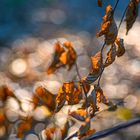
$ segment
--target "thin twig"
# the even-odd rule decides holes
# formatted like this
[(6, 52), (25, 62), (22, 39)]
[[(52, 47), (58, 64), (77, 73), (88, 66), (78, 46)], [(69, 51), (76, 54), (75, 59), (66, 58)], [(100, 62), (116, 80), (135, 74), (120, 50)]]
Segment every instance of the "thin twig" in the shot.
[(122, 23), (125, 15), (128, 8), (128, 5), (125, 9), (125, 10), (122, 16), (121, 20), (119, 24), (118, 29), (119, 30)]
[(100, 131), (95, 133), (91, 136), (83, 140), (92, 140), (102, 138), (111, 134), (112, 134), (121, 129), (129, 127), (133, 125), (135, 125), (139, 123), (140, 123), (140, 118), (137, 118), (133, 119), (127, 122), (119, 124), (111, 128)]
[(87, 102), (88, 103), (86, 90), (82, 81), (82, 80), (78, 67), (77, 63), (75, 64), (76, 68), (77, 74), (79, 78), (80, 82), (84, 92), (86, 104), (86, 111), (88, 116), (88, 109), (87, 111), (88, 106)]
[(115, 11), (118, 4), (119, 0), (117, 0), (116, 4), (115, 5), (113, 11), (113, 15)]
[[(83, 138), (83, 140), (92, 140), (102, 138), (112, 134), (121, 129), (129, 127), (133, 125), (135, 125), (139, 123), (140, 123), (140, 118), (136, 118), (131, 120), (130, 121), (121, 123), (111, 128), (106, 129), (101, 131), (96, 132), (90, 136), (86, 137), (88, 138)], [(65, 139), (65, 140), (69, 140), (74, 137), (77, 137), (77, 132), (75, 132), (75, 133)]]

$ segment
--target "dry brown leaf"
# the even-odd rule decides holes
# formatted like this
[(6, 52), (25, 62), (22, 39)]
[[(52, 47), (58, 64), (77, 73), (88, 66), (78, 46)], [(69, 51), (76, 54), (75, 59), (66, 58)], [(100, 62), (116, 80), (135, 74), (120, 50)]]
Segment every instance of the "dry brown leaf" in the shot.
[(6, 85), (1, 85), (0, 88), (0, 100), (4, 101), (10, 96), (11, 97), (15, 97), (16, 98), (12, 90)]
[(69, 68), (68, 69), (69, 71), (74, 64), (75, 64), (77, 56), (75, 51), (71, 42), (67, 41), (65, 43), (64, 41), (64, 45), (63, 43), (64, 47), (68, 49), (68, 51), (67, 55), (68, 53), (67, 57), (68, 59), (67, 64)]
[(47, 71), (48, 74), (51, 74), (55, 72), (57, 68), (61, 67), (62, 65), (60, 62), (59, 58), (61, 57), (62, 53), (66, 52), (65, 51), (63, 47), (61, 46), (59, 42), (57, 42), (54, 47), (55, 47), (55, 50), (54, 59), (52, 63), (49, 67)]
[(98, 7), (102, 7), (102, 0), (97, 0), (98, 6)]
[(85, 77), (83, 79), (84, 82), (88, 84), (90, 84), (96, 81), (100, 75), (102, 71), (102, 66), (103, 68), (101, 58), (101, 52), (97, 52), (99, 53), (95, 54), (95, 56), (91, 57), (92, 65), (92, 69), (90, 73)]
[(106, 67), (113, 63), (115, 61), (116, 55), (116, 46), (113, 44), (107, 54), (107, 56), (104, 66)]
[(91, 57), (92, 66), (92, 70), (98, 72), (99, 71), (102, 64), (101, 59), (101, 52), (96, 53), (94, 56)]
[(103, 18), (103, 22), (101, 26), (101, 28), (97, 34), (97, 37), (99, 37), (103, 35), (105, 36), (105, 43), (108, 45), (113, 44), (118, 34), (118, 31), (117, 26), (113, 17), (113, 10), (111, 6), (112, 5), (108, 5), (106, 9), (106, 13), (104, 17)]
[(126, 34), (127, 35), (129, 31), (132, 27), (134, 23), (135, 22), (138, 15), (138, 8), (139, 0), (130, 0), (130, 2), (127, 9), (126, 14), (126, 20), (125, 18), (126, 22), (126, 31), (127, 29)]
[(79, 102), (82, 98), (82, 90), (80, 84), (79, 84), (76, 86), (73, 81), (72, 82), (64, 83), (63, 86), (63, 90), (66, 94), (66, 99), (69, 105), (78, 104)]
[(17, 137), (19, 138), (23, 138), (25, 134), (25, 132), (29, 131), (30, 129), (31, 131), (32, 125), (32, 118), (29, 118), (29, 119), (21, 121), (18, 125), (17, 130)]
[(38, 98), (46, 105), (47, 105), (47, 107), (51, 110), (49, 111), (54, 111), (56, 103), (55, 98), (57, 97), (54, 95), (46, 89), (44, 87), (40, 86), (36, 88), (35, 93)]
[(116, 43), (118, 48), (116, 53), (117, 53), (118, 58), (119, 57), (123, 55), (125, 53), (124, 40), (120, 38), (117, 38), (115, 42)]
[(56, 101), (57, 105), (55, 111), (56, 112), (60, 111), (60, 109), (64, 106), (66, 99), (66, 94), (63, 90), (63, 88), (62, 86), (59, 90), (58, 94), (56, 98)]
[(49, 67), (47, 71), (48, 74), (52, 74), (53, 73), (59, 68), (63, 66), (67, 66), (66, 65), (68, 66), (68, 70), (70, 70), (75, 63), (76, 61), (76, 53), (73, 47), (71, 42), (68, 41), (64, 42), (61, 46), (59, 42), (58, 41), (55, 45), (55, 52), (54, 59), (52, 63)]
[(86, 94), (89, 92), (91, 86), (89, 86), (91, 85), (86, 82), (82, 80), (82, 85), (84, 86), (84, 90)]
[(102, 103), (101, 102), (105, 104), (108, 104), (109, 102), (109, 101), (105, 95), (103, 94), (103, 90), (98, 86), (95, 87), (96, 93), (96, 98), (98, 103)]
[(79, 129), (78, 134), (77, 134), (79, 139), (85, 139), (83, 138), (87, 137), (95, 132), (95, 129), (90, 129), (90, 118), (88, 118), (84, 121), (86, 122), (82, 125), (81, 126)]
[(76, 119), (80, 121), (85, 121), (87, 114), (86, 110), (84, 109), (78, 109), (78, 110), (70, 112), (69, 111), (69, 115)]

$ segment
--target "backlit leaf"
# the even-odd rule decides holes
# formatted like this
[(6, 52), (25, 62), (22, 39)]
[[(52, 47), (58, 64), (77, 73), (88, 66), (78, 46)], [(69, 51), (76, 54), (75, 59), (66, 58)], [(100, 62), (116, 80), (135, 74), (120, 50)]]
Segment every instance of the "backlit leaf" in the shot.
[(127, 29), (126, 34), (127, 35), (129, 31), (132, 27), (134, 23), (135, 22), (138, 15), (138, 8), (139, 0), (130, 0), (130, 2), (127, 9), (126, 14), (126, 20), (125, 18), (126, 22), (126, 31)]
[(113, 44), (118, 34), (118, 30), (114, 19), (113, 16), (113, 7), (112, 9), (111, 5), (108, 5), (106, 9), (106, 13), (104, 17), (103, 18), (103, 22), (101, 26), (101, 28), (97, 34), (97, 37), (99, 37), (103, 35), (105, 36), (105, 43), (108, 45)]
[[(39, 86), (41, 87), (37, 87), (35, 91), (36, 96), (45, 104), (46, 104), (48, 108), (52, 111), (54, 111), (56, 102), (55, 101), (56, 96), (51, 93), (51, 92), (44, 88), (45, 87)], [(38, 102), (36, 98), (34, 96), (34, 101), (37, 102)]]
[(84, 109), (78, 109), (78, 110), (70, 112), (69, 111), (69, 115), (76, 119), (80, 121), (85, 121), (87, 114), (86, 110)]
[(104, 66), (106, 67), (113, 63), (115, 61), (116, 55), (116, 46), (113, 44), (107, 54), (107, 56)]
[(116, 42), (117, 46), (118, 47), (117, 52), (116, 51), (118, 57), (122, 56), (125, 52), (124, 41), (123, 39), (119, 38), (117, 38), (115, 42)]
[(84, 76), (83, 81), (86, 81), (84, 82), (90, 84), (96, 81), (100, 75), (102, 71), (102, 65), (101, 56), (101, 52), (97, 52), (99, 53), (95, 54), (95, 56), (92, 56), (91, 59), (92, 65), (92, 69), (89, 74), (85, 77)]

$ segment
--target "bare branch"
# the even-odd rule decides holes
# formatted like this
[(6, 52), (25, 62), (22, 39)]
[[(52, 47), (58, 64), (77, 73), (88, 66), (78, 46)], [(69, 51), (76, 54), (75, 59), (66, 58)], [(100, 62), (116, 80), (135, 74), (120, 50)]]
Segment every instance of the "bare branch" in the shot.
[[(112, 134), (121, 129), (123, 129), (129, 127), (133, 125), (135, 125), (139, 123), (140, 123), (140, 118), (137, 118), (133, 119), (129, 121), (121, 123), (111, 128), (110, 128), (100, 131), (97, 132), (92, 135), (87, 137), (86, 139), (85, 137), (81, 140), (92, 140), (102, 138)], [(76, 132), (70, 136), (64, 140), (70, 140), (72, 138), (77, 136), (77, 132)]]

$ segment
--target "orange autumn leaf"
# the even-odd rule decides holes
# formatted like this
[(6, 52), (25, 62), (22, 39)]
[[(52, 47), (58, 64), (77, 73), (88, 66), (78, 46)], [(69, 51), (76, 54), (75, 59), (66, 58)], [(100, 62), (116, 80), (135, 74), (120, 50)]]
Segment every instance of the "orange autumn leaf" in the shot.
[(95, 86), (96, 96), (97, 102), (99, 103), (103, 102), (101, 103), (108, 104), (109, 102), (107, 98), (103, 93), (103, 91), (99, 86)]
[(102, 64), (101, 59), (101, 52), (96, 53), (94, 56), (91, 57), (92, 66), (92, 70), (98, 72), (99, 71)]
[(31, 119), (21, 121), (18, 125), (17, 130), (17, 137), (19, 138), (23, 138), (26, 132), (30, 130), (31, 130), (32, 126), (32, 119), (30, 118)]
[(57, 112), (61, 110), (61, 109), (64, 105), (66, 101), (66, 93), (64, 92), (62, 86), (59, 90), (58, 94), (56, 98), (56, 107), (55, 112)]
[(76, 53), (73, 47), (71, 42), (68, 41), (64, 42), (61, 46), (59, 42), (58, 41), (55, 45), (55, 52), (54, 59), (52, 63), (49, 67), (47, 71), (48, 74), (52, 74), (54, 72), (59, 68), (63, 66), (68, 66), (68, 70), (70, 70), (75, 63), (76, 61)]
[(69, 113), (70, 116), (80, 121), (85, 121), (87, 114), (86, 110), (84, 109), (78, 109), (78, 110), (70, 112)]
[(64, 83), (63, 86), (63, 90), (66, 94), (66, 101), (67, 101), (69, 105), (78, 104), (81, 99), (82, 99), (82, 95), (81, 92), (82, 92), (80, 84), (79, 84), (76, 86), (73, 81), (72, 82)]
[(138, 8), (139, 0), (130, 0), (129, 4), (127, 8), (126, 15), (126, 20), (125, 18), (126, 24), (126, 35), (127, 35), (129, 31), (132, 27), (135, 22), (138, 15)]
[(75, 64), (77, 56), (75, 51), (71, 42), (67, 41), (65, 42), (63, 43), (65, 44), (63, 44), (66, 49), (68, 50), (67, 57), (68, 59), (67, 64), (69, 68), (68, 69), (69, 71), (74, 64)]
[(98, 7), (102, 7), (102, 0), (97, 0), (98, 6)]
[[(56, 136), (58, 136), (57, 139), (61, 139), (59, 138), (64, 139), (65, 139), (65, 138), (67, 135), (69, 127), (69, 122), (67, 121), (64, 126), (65, 127), (61, 128), (59, 126), (51, 124), (45, 129), (46, 139), (48, 140), (52, 140), (56, 138)], [(56, 135), (59, 134), (61, 135)]]
[(10, 96), (11, 97), (15, 97), (15, 96), (12, 90), (6, 85), (1, 85), (0, 88), (0, 98), (3, 102), (4, 101)]
[(81, 82), (84, 87), (84, 90), (86, 94), (89, 92), (91, 86), (89, 85), (91, 84), (89, 84), (83, 80), (81, 81), (83, 82)]
[(97, 37), (99, 37), (103, 35), (105, 36), (105, 43), (108, 45), (113, 44), (118, 34), (118, 30), (114, 19), (113, 16), (113, 10), (111, 6), (112, 5), (108, 5), (106, 9), (106, 13), (104, 17), (103, 18), (103, 22), (101, 26), (101, 28), (97, 34)]
[[(39, 99), (45, 104), (46, 104), (48, 108), (52, 111), (54, 111), (56, 102), (55, 101), (56, 96), (54, 95), (49, 91), (43, 87), (41, 86), (40, 86), (36, 88), (35, 93), (38, 98)], [(37, 99), (36, 100), (34, 96), (34, 101), (38, 102)]]
[(55, 50), (54, 59), (52, 63), (49, 67), (47, 71), (48, 74), (51, 74), (55, 72), (57, 68), (61, 67), (61, 64), (59, 59), (63, 52), (65, 52), (64, 48), (61, 46), (59, 42), (57, 42), (54, 47), (55, 47)]
[(91, 57), (92, 67), (92, 68), (89, 74), (85, 77), (83, 79), (84, 82), (90, 84), (96, 81), (100, 75), (101, 74), (103, 65), (102, 64), (101, 52), (96, 53), (95, 55)]
[(84, 121), (86, 122), (82, 125), (81, 126), (79, 129), (78, 134), (77, 134), (79, 139), (84, 139), (84, 138), (89, 136), (95, 132), (95, 129), (90, 129), (90, 118), (88, 118)]
[(56, 99), (57, 104), (56, 111), (57, 112), (63, 107), (66, 101), (67, 101), (68, 105), (71, 105), (78, 104), (82, 98), (82, 92), (80, 84), (76, 85), (75, 85), (73, 81), (71, 82), (66, 82), (62, 84), (64, 85), (60, 88), (57, 96)]
[(118, 57), (122, 56), (125, 52), (124, 41), (123, 39), (119, 38), (117, 38), (115, 42), (117, 46), (118, 47), (117, 52), (116, 51)]
[(116, 55), (116, 46), (113, 44), (107, 54), (107, 56), (104, 66), (106, 67), (113, 63), (115, 61)]

